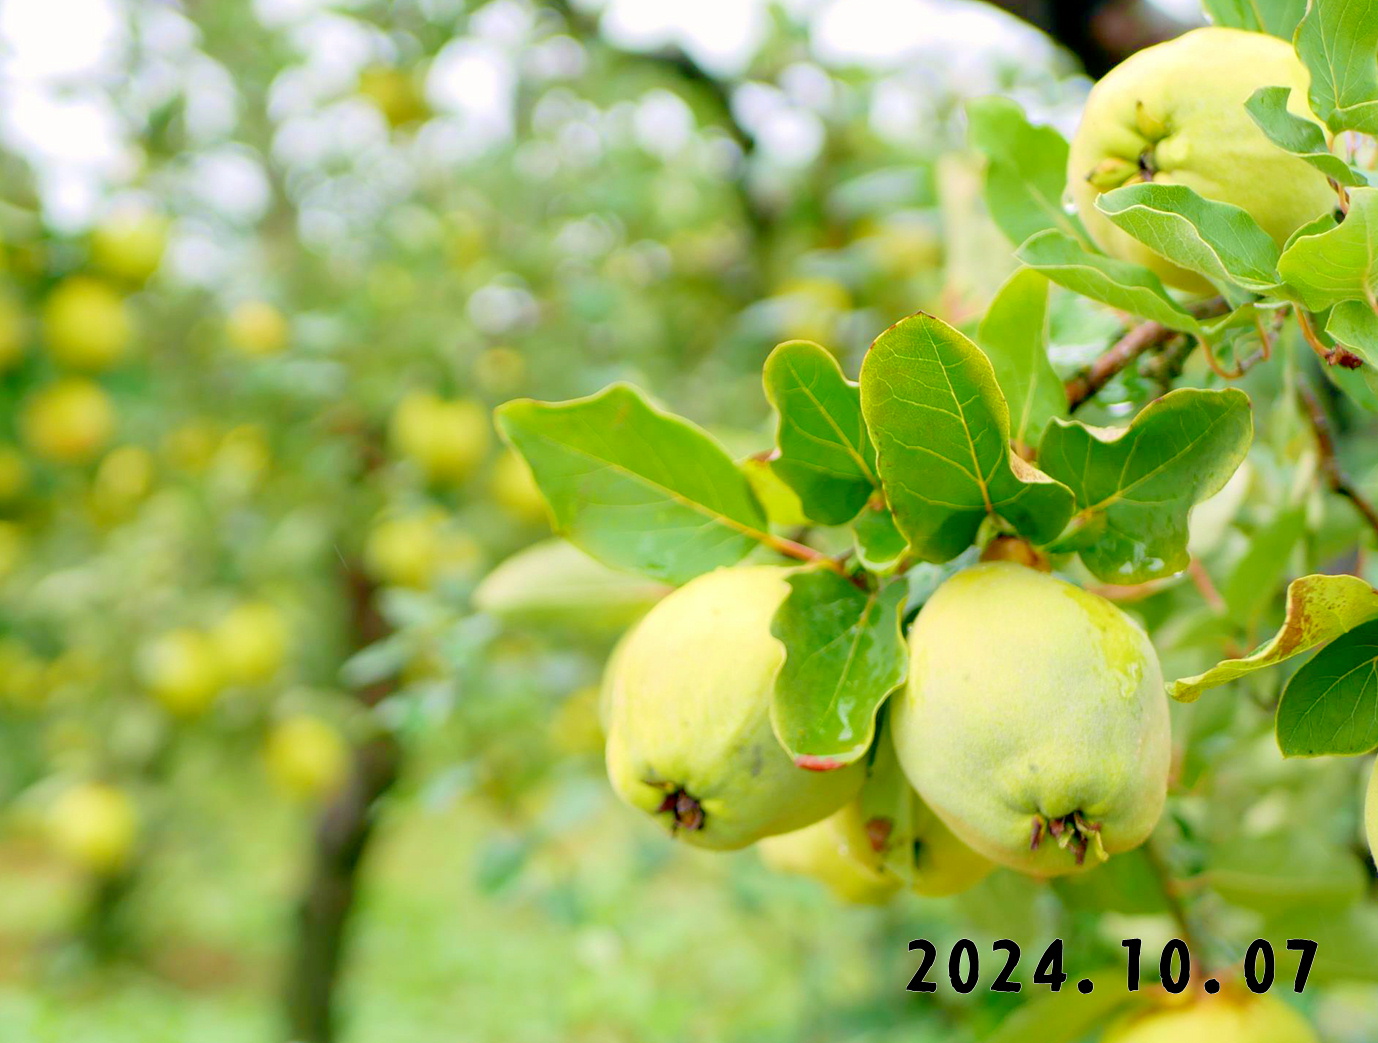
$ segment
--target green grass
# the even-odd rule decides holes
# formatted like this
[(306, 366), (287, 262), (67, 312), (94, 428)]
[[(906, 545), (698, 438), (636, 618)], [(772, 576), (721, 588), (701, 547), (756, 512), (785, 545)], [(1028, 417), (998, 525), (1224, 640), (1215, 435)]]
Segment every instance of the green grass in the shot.
[[(484, 801), (472, 795), (435, 807), (413, 794), (390, 803), (366, 869), (351, 958), (342, 991), (346, 1043), (502, 1043), (893, 1039), (921, 1040), (921, 1018), (903, 996), (907, 960), (895, 911), (841, 908), (808, 881), (770, 877), (750, 854), (720, 856), (669, 844), (615, 803), (600, 780), (576, 778), (533, 798), (531, 818), (546, 839), (530, 845)], [(166, 823), (127, 915), (137, 926), (138, 956), (103, 970), (90, 967), (64, 938), (82, 908), (83, 883), (29, 842), (0, 852), (7, 886), (0, 898), (0, 1039), (42, 1043), (267, 1043), (281, 1039), (277, 1005), (295, 891), (302, 872), (307, 817), (244, 787), (224, 787), (211, 801)]]

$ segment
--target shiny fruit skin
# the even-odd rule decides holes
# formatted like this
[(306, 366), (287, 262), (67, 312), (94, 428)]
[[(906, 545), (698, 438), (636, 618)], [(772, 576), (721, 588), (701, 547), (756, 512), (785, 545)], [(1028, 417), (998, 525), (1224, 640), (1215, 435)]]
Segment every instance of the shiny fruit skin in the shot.
[(611, 663), (606, 704), (608, 715), (607, 767), (614, 790), (626, 803), (647, 813), (672, 836), (700, 847), (738, 849), (766, 836), (795, 830), (826, 817), (854, 797), (865, 777), (861, 763), (825, 773), (798, 768), (773, 734), (770, 717), (774, 681), (785, 655), (782, 644), (769, 633), (773, 615), (789, 590), (784, 569), (767, 566), (724, 568), (699, 576), (661, 601), (629, 632)]
[(960, 839), (990, 860), (1036, 876), (1053, 876), (1095, 866), (1099, 857), (1134, 848), (1152, 832), (1165, 802), (1170, 755), (1169, 713), (1156, 653), (1144, 632), (1111, 602), (1051, 576), (1010, 562), (988, 562), (968, 568), (945, 582), (924, 606), (910, 632), (911, 664), (907, 687), (891, 701), (893, 737), (903, 770), (924, 800)]
[(1143, 156), (1155, 183), (1186, 185), (1204, 197), (1244, 208), (1280, 246), (1302, 225), (1335, 209), (1338, 199), (1322, 173), (1269, 142), (1243, 106), (1257, 88), (1278, 85), (1292, 87), (1289, 106), (1295, 114), (1313, 119), (1306, 105), (1309, 76), (1289, 43), (1268, 35), (1212, 26), (1138, 52), (1109, 72), (1092, 90), (1070, 149), (1068, 183), (1079, 214), (1095, 243), (1112, 256), (1150, 267), (1169, 285), (1196, 293), (1216, 292), (1204, 277), (1177, 267), (1117, 227), (1094, 207), (1102, 189), (1088, 179), (1104, 164), (1119, 162), (1131, 180), (1136, 179)]

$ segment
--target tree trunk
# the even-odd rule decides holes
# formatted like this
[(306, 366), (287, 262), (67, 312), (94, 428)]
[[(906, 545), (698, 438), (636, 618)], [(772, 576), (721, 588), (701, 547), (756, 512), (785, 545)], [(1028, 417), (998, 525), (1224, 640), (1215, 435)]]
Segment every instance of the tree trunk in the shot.
[[(299, 904), (296, 944), (287, 975), (286, 1013), (291, 1043), (335, 1043), (338, 1017), (335, 995), (345, 956), (348, 930), (358, 888), (359, 871), (376, 824), (380, 802), (399, 776), (403, 750), (393, 736), (382, 733), (356, 748), (352, 772), (347, 784), (322, 813), (317, 825), (310, 875)], [(354, 647), (361, 649), (386, 636), (389, 628), (376, 609), (374, 585), (355, 568), (345, 574), (353, 609)], [(385, 681), (357, 691), (358, 700), (372, 708), (393, 690), (394, 682)]]
[(1091, 76), (1098, 78), (1129, 55), (1143, 48), (1173, 38), (1195, 26), (1175, 18), (1144, 0), (990, 0), (990, 2), (1040, 29), (1077, 57)]

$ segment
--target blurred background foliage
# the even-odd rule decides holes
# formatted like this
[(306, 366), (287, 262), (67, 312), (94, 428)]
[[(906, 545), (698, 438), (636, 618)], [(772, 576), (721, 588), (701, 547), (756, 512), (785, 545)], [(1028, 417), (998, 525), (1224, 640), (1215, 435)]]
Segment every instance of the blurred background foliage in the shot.
[[(0, 1039), (105, 1043), (284, 1039), (330, 1037), (322, 1011), (334, 987), (339, 1039), (364, 1041), (983, 1040), (1013, 1005), (1007, 996), (906, 996), (910, 937), (1064, 939), (1077, 974), (1120, 964), (1119, 937), (1170, 938), (1163, 894), (1133, 859), (1050, 888), (1002, 872), (962, 898), (847, 909), (809, 881), (767, 875), (752, 852), (720, 857), (673, 845), (614, 804), (603, 778), (595, 685), (618, 627), (659, 592), (628, 582), (587, 612), (587, 586), (614, 582), (557, 551), (549, 576), (571, 567), (564, 608), (473, 595), (495, 565), (549, 534), (529, 475), (495, 440), (489, 410), (510, 397), (567, 398), (630, 379), (710, 428), (745, 460), (771, 443), (759, 365), (777, 341), (806, 337), (830, 346), (852, 374), (874, 334), (920, 308), (969, 326), (1015, 262), (982, 205), (980, 162), (964, 148), (963, 100), (1002, 92), (1066, 131), (1088, 86), (1075, 57), (994, 7), (972, 3), (700, 3), (672, 15), (650, 0), (591, 5), (533, 1), (261, 2), (0, 1), (0, 731)], [(1377, 1011), (1370, 877), (1357, 849), (1358, 764), (1281, 763), (1267, 728), (1276, 678), (1176, 710), (1186, 742), (1169, 842), (1228, 939), (1306, 906), (1326, 909), (1351, 961), (1302, 999), (1334, 1042), (1360, 1040)], [(1326, 563), (1353, 539), (1351, 520), (1307, 485), (1304, 427), (1283, 415), (1261, 429), (1254, 462), (1198, 520), (1200, 547), (1229, 605), (1206, 603), (1192, 584), (1167, 584), (1137, 603), (1175, 677), (1268, 633), (1284, 576)], [(1055, 363), (1069, 374), (1113, 340), (1121, 318), (1060, 296), (1054, 323)], [(1313, 834), (1314, 865), (1300, 884), (1266, 845), (1295, 824)], [(1110, 419), (1156, 392), (1153, 380), (1127, 374), (1085, 411)], [(1248, 390), (1265, 403), (1279, 371), (1258, 370)], [(1374, 462), (1347, 442), (1345, 463), (1366, 481)]]

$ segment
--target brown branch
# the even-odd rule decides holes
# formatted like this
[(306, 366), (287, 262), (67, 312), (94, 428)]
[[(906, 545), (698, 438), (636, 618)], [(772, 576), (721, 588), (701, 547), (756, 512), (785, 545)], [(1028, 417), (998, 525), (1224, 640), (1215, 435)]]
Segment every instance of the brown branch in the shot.
[(1032, 24), (1079, 58), (1088, 73), (1097, 78), (1136, 51), (1179, 35), (1201, 23), (1189, 23), (1176, 19), (1143, 0), (989, 0), (992, 4)]
[(1074, 411), (1095, 395), (1115, 376), (1130, 366), (1141, 356), (1153, 348), (1163, 346), (1179, 333), (1157, 322), (1149, 321), (1133, 328), (1082, 371), (1070, 379), (1065, 387), (1070, 412)]
[(1349, 500), (1374, 532), (1378, 534), (1378, 511), (1353, 483), (1343, 470), (1338, 459), (1334, 437), (1329, 420), (1319, 399), (1311, 388), (1300, 382), (1297, 388), (1298, 399), (1315, 435), (1321, 469), (1331, 490)]
[[(1171, 345), (1175, 339), (1186, 335), (1153, 321), (1147, 321), (1130, 329), (1113, 345), (1093, 361), (1090, 365), (1067, 381), (1065, 387), (1069, 408), (1073, 412), (1095, 395), (1115, 376), (1132, 365), (1144, 354)], [(1223, 315), (1229, 307), (1222, 298), (1217, 297), (1198, 302), (1189, 307), (1192, 313), (1198, 320)], [(1190, 348), (1180, 353), (1172, 353), (1178, 371), (1190, 352)]]

